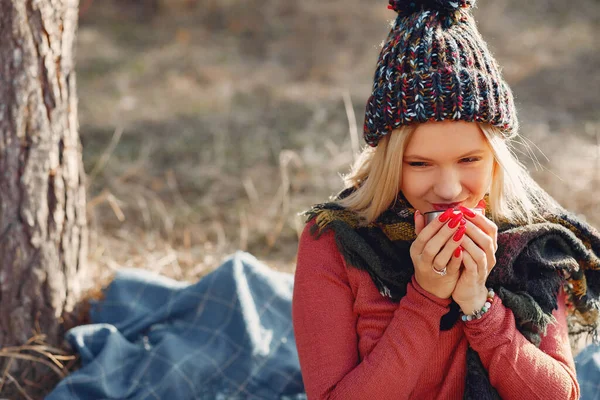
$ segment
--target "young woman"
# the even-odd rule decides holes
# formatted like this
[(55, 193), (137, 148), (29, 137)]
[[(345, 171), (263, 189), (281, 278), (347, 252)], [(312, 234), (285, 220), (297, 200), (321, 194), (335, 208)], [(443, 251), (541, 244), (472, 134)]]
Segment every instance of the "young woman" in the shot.
[[(568, 330), (596, 334), (600, 272), (600, 234), (563, 209), (532, 180), (513, 154), (511, 145), (518, 134), (512, 95), (478, 31), (469, 10), (475, 0), (390, 0), (390, 7), (399, 14), (380, 55), (365, 118), (364, 136), (368, 145), (346, 179), (347, 188), (332, 202), (313, 206), (300, 241), (293, 298), (293, 324), (305, 388), (309, 399), (578, 399), (579, 393)], [(425, 212), (447, 210), (426, 225)]]

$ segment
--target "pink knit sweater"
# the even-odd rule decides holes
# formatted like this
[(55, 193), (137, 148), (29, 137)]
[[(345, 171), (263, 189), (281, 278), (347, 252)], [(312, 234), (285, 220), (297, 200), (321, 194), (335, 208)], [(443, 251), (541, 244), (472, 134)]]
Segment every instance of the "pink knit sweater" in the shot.
[(558, 322), (550, 326), (538, 349), (516, 329), (513, 313), (496, 297), (491, 308), (481, 319), (466, 323), (460, 321), (449, 331), (439, 331), (440, 318), (447, 313), (450, 300), (437, 298), (421, 288), (414, 279), (409, 283), (406, 294), (398, 304), (380, 295), (367, 272), (346, 265), (336, 246), (333, 232), (327, 231), (316, 241), (308, 231), (310, 224), (305, 228), (300, 240), (293, 298), (293, 323), (304, 384), (309, 399), (462, 399), (465, 386), (467, 345), (477, 351), (489, 375), (491, 382), (503, 399), (579, 399), (574, 363), (567, 335), (564, 293), (559, 300), (559, 308), (552, 313)]

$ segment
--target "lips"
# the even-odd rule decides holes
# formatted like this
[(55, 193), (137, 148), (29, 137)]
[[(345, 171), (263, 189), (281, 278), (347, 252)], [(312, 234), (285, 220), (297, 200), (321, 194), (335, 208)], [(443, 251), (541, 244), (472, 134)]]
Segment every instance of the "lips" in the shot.
[(445, 210), (449, 208), (453, 208), (457, 207), (462, 203), (458, 202), (456, 203), (437, 204), (432, 204), (434, 208), (436, 211), (441, 210)]

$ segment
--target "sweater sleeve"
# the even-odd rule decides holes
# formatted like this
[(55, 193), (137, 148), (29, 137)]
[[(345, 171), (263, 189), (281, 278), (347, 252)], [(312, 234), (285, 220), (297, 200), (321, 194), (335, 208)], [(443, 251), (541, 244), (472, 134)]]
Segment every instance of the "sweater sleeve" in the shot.
[(489, 375), (491, 384), (496, 388), (503, 399), (579, 399), (579, 388), (576, 378), (574, 362), (570, 346), (566, 317), (565, 294), (561, 291), (558, 301), (558, 308), (552, 313), (557, 322), (548, 326), (547, 333), (543, 338), (539, 348), (527, 340), (517, 329), (512, 311), (504, 306), (499, 298), (495, 298), (491, 309), (483, 318), (465, 323), (465, 333), (472, 348), (477, 351)]
[(396, 399), (409, 397), (425, 367), (440, 334), (439, 323), (441, 316), (445, 314), (450, 300), (428, 297), (411, 282), (408, 286), (407, 293), (400, 302), (389, 325), (371, 352), (361, 362), (358, 349), (357, 318), (353, 308), (354, 296), (343, 259), (336, 246), (332, 231), (324, 232), (318, 240), (310, 236), (310, 223), (304, 230), (300, 239), (292, 306), (294, 330), (304, 384), (309, 399)]

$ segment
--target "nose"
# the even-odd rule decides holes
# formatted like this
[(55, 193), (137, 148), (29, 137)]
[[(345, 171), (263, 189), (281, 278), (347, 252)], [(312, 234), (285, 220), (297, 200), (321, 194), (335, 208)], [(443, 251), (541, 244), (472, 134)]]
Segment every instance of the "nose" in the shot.
[(436, 196), (446, 202), (451, 202), (457, 200), (462, 192), (462, 186), (460, 176), (457, 172), (449, 170), (451, 171), (445, 171), (439, 174), (439, 176), (434, 186), (434, 192)]

